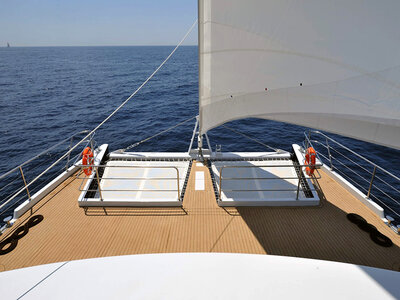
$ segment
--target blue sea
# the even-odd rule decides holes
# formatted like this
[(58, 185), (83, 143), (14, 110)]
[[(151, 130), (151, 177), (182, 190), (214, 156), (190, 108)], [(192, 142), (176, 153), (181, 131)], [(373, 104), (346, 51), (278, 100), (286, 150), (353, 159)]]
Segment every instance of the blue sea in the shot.
[[(0, 175), (76, 132), (87, 129), (92, 129), (106, 117), (138, 87), (157, 67), (174, 48), (169, 46), (137, 46), (133, 47), (48, 47), (0, 48)], [(198, 114), (198, 55), (196, 46), (186, 46), (178, 49), (176, 53), (156, 75), (130, 102), (97, 131), (95, 138), (98, 144), (108, 143), (111, 150), (123, 148), (140, 141), (180, 122)], [(257, 119), (246, 119), (226, 124), (273, 147), (291, 151), (291, 144), (303, 142), (306, 128), (283, 123)], [(400, 151), (334, 135), (328, 134), (343, 144), (400, 177)], [(130, 151), (187, 151), (195, 121), (191, 121), (180, 127), (138, 146)], [(223, 151), (268, 151), (265, 147), (221, 126), (208, 132), (212, 147), (220, 144)], [(385, 207), (386, 212), (395, 217), (400, 213), (400, 185), (398, 181), (378, 171), (377, 175), (389, 185), (374, 179), (374, 199)], [(64, 153), (70, 144), (67, 143), (23, 167), (28, 182)], [(369, 179), (373, 167), (338, 147), (336, 156), (341, 163)], [(17, 171), (0, 180), (0, 203), (4, 202), (11, 193), (22, 187), (22, 179)], [(369, 180), (362, 179), (338, 162), (334, 166), (362, 189), (368, 189)], [(61, 172), (64, 165), (60, 166), (43, 176), (32, 189), (31, 194), (42, 184)], [(15, 206), (26, 199), (26, 194), (13, 200), (11, 205), (1, 212), (0, 219), (10, 214)], [(354, 168), (340, 153), (357, 161), (360, 166)], [(321, 147), (321, 153), (327, 150)], [(388, 186), (395, 186), (397, 191)]]

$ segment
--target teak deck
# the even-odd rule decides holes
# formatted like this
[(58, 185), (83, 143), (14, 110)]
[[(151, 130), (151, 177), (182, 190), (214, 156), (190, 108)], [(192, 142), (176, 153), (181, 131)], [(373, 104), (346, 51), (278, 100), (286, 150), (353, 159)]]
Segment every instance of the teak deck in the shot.
[[(0, 257), (0, 271), (56, 262), (107, 256), (149, 253), (178, 252), (225, 252), (248, 253), (292, 256), (337, 261), (395, 270), (400, 271), (400, 237), (391, 230), (374, 214), (325, 173), (321, 171), (322, 177), (319, 182), (324, 195), (320, 207), (287, 208), (263, 207), (222, 208), (217, 205), (208, 168), (193, 164), (182, 208), (80, 208), (77, 202), (80, 182), (73, 177), (68, 179), (33, 208), (33, 213), (43, 215), (44, 219), (41, 223), (31, 228), (28, 234), (19, 241), (15, 250)], [(346, 216), (348, 212), (358, 213), (392, 240), (394, 244), (390, 249), (378, 246), (370, 239), (369, 235), (347, 220)], [(205, 171), (205, 191), (195, 191), (195, 171)], [(32, 215), (28, 212), (18, 220), (14, 226), (1, 237), (1, 241), (8, 236)]]

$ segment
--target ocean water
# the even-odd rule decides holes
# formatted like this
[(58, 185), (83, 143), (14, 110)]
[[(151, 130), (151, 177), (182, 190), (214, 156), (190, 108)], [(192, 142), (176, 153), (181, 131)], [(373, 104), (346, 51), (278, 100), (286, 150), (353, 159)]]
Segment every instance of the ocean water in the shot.
[[(145, 46), (141, 47), (58, 47), (0, 48), (0, 175), (76, 132), (87, 129), (92, 129), (106, 117), (140, 85), (166, 57), (173, 48), (168, 46), (162, 47)], [(198, 114), (198, 65), (197, 46), (186, 46), (180, 48), (168, 62), (144, 88), (97, 132), (95, 138), (98, 144), (108, 143), (111, 150), (120, 149), (153, 135), (182, 121)], [(247, 119), (228, 123), (228, 126), (245, 133), (273, 147), (290, 151), (293, 143), (302, 143), (306, 128), (288, 124), (258, 119)], [(330, 134), (334, 138), (355, 151), (400, 177), (400, 151)], [(141, 145), (130, 151), (187, 151), (194, 124), (192, 120), (186, 124)], [(220, 126), (208, 132), (212, 147), (220, 144), (223, 151), (266, 151), (265, 147)], [(400, 214), (400, 189), (399, 182), (381, 172), (376, 173), (397, 191), (378, 180), (373, 181), (381, 191), (375, 190), (375, 195), (391, 215)], [(27, 181), (31, 180), (65, 151), (70, 144), (66, 143), (24, 167)], [(12, 191), (21, 188), (22, 183), (18, 171), (0, 180), (0, 203), (4, 202)], [(362, 166), (352, 169), (368, 178), (371, 166), (338, 148), (337, 158), (343, 165), (353, 168), (339, 153), (346, 154)], [(334, 167), (346, 175), (363, 189), (368, 189), (369, 180), (360, 179), (357, 175), (337, 162)], [(13, 200), (11, 205), (1, 212), (0, 219), (10, 213), (17, 204), (27, 198), (25, 194)], [(36, 188), (60, 172), (63, 167), (61, 163), (59, 168), (53, 170), (38, 180)]]

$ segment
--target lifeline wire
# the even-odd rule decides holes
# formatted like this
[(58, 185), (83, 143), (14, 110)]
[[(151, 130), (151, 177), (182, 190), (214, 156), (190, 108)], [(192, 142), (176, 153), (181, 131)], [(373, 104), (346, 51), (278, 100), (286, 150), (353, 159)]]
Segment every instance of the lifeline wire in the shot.
[(144, 87), (150, 79), (152, 79), (154, 76), (163, 66), (170, 58), (182, 44), (193, 29), (197, 23), (197, 19), (192, 25), (178, 44), (166, 58), (157, 68), (138, 88), (108, 116), (98, 125), (91, 131), (87, 135), (68, 151), (45, 170), (34, 179), (24, 188), (23, 188), (11, 198), (7, 202), (0, 205), (0, 209), (4, 207), (7, 203), (24, 191), (26, 187), (28, 187), (67, 156), (70, 153), (89, 137), (96, 131), (116, 113)]

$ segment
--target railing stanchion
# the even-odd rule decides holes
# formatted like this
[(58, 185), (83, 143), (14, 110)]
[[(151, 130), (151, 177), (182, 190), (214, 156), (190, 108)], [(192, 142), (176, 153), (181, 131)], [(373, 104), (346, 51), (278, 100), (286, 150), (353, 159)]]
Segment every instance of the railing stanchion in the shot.
[[(73, 142), (73, 138), (78, 135), (89, 132), (89, 131), (85, 130), (76, 133), (69, 137), (61, 141), (47, 149), (43, 151), (19, 165), (9, 170), (5, 173), (0, 175), (0, 180), (16, 172), (20, 172), (24, 183), (24, 187), (22, 187), (18, 190), (5, 201), (0, 204), (0, 214), (3, 213), (2, 209), (8, 204), (14, 200), (19, 195), (26, 191), (30, 202), (32, 200), (29, 189), (34, 183), (51, 169), (58, 164), (64, 160), (68, 155), (68, 160), (67, 164), (66, 169), (68, 169), (68, 164), (71, 159), (70, 152), (72, 147), (71, 143), (69, 149), (69, 150), (53, 163), (28, 183), (26, 181), (22, 168), (26, 165), (42, 156), (49, 153), (51, 150), (55, 149), (64, 143), (69, 142), (67, 141)], [(75, 147), (83, 142), (83, 140), (78, 143)], [(64, 169), (64, 167), (61, 168)], [(31, 210), (32, 213), (32, 207)]]
[(223, 166), (220, 171), (219, 187), (219, 199), (217, 200), (221, 201), (222, 189), (222, 172), (224, 168)]
[(68, 153), (66, 167), (66, 172), (68, 169), (70, 158), (70, 152), (69, 152), (72, 146), (73, 138), (73, 136), (71, 136), (70, 142), (68, 150)]
[(24, 175), (21, 165), (19, 168), (21, 175), (22, 178), (24, 183), (25, 187), (29, 200), (30, 202), (31, 200), (31, 198), (28, 187), (27, 186), (27, 185)]
[[(175, 167), (175, 168), (177, 172), (177, 183), (178, 197), (178, 201), (179, 201), (181, 200), (180, 189), (179, 175), (179, 171), (178, 168)], [(183, 199), (182, 200), (183, 202)]]
[(98, 187), (100, 199), (102, 202), (103, 200), (100, 184), (100, 181), (98, 171), (98, 167), (96, 167), (96, 175)]
[(326, 139), (327, 149), (330, 163), (330, 167), (332, 171), (333, 169), (332, 157), (331, 155), (330, 148), (327, 137)]
[(370, 193), (373, 185), (374, 177), (375, 179), (376, 170), (376, 166), (375, 164), (374, 168), (370, 183), (367, 195), (367, 199), (368, 198), (370, 197)]
[(300, 178), (298, 178), (298, 183), (297, 187), (296, 200), (298, 200), (300, 187)]

